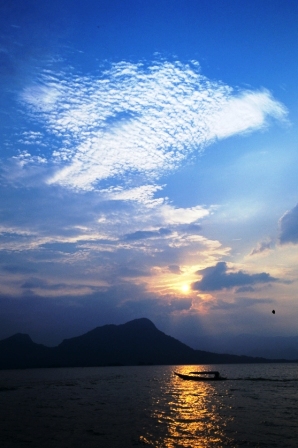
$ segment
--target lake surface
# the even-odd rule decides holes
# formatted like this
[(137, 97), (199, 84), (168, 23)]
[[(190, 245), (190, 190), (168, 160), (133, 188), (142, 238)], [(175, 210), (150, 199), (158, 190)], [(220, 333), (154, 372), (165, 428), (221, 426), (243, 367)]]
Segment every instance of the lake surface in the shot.
[[(143, 447), (163, 447), (167, 448), (182, 447), (264, 447), (277, 448), (298, 447), (298, 364), (250, 364), (246, 365), (110, 367), (12, 370), (0, 372), (0, 444), (2, 448), (19, 447), (57, 448), (90, 447), (116, 448)], [(209, 370), (218, 370), (230, 379), (220, 382), (202, 382), (184, 381), (173, 375), (174, 370), (184, 373), (194, 370)]]

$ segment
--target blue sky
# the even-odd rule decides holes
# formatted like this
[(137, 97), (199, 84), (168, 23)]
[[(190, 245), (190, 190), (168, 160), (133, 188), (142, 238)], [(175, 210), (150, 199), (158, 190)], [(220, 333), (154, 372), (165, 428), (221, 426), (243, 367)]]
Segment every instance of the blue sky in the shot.
[(0, 58), (1, 62), (0, 263), (0, 338), (18, 332), (29, 333), (35, 341), (50, 345), (108, 323), (119, 324), (138, 317), (148, 317), (162, 330), (199, 349), (209, 338), (252, 334), (256, 336), (292, 336), (298, 333), (297, 269), (298, 219), (297, 83), (298, 5), (296, 1), (225, 1), (207, 0), (56, 1), (46, 2), (13, 0), (1, 8)]

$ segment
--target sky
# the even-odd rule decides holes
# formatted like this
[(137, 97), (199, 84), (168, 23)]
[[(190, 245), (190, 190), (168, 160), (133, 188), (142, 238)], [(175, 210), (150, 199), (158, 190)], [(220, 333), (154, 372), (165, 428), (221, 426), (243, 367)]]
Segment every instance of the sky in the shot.
[(298, 4), (296, 0), (76, 0), (54, 0), (50, 2), (11, 0), (0, 5), (0, 128), (0, 339), (18, 332), (29, 333), (33, 341), (51, 346), (105, 324), (121, 324), (136, 318), (147, 317), (161, 330), (198, 349), (208, 347), (208, 340), (237, 339), (241, 334), (257, 337), (290, 337), (298, 335), (298, 147), (298, 71), (297, 56), (298, 34)]

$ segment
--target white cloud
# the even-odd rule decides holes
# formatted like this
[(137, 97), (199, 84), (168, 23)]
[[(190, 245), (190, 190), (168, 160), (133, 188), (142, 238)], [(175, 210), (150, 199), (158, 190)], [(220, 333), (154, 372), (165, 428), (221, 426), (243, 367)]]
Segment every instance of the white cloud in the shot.
[(156, 213), (159, 215), (164, 225), (169, 225), (188, 224), (196, 222), (209, 214), (209, 210), (203, 207), (199, 206), (188, 208), (176, 208), (168, 204), (162, 204), (158, 209)]
[(23, 167), (30, 164), (30, 165), (35, 164), (35, 165), (47, 163), (47, 159), (44, 157), (31, 155), (28, 151), (20, 151), (18, 156), (13, 156), (12, 159), (15, 160), (20, 167)]
[(41, 146), (45, 145), (43, 142), (43, 134), (40, 132), (30, 131), (26, 131), (22, 133), (22, 137), (19, 140), (19, 142), (25, 145), (35, 145), (37, 144)]
[(261, 92), (244, 92), (239, 98), (229, 98), (224, 106), (224, 103), (222, 109), (211, 118), (212, 128), (219, 139), (228, 137), (234, 134), (239, 133), (246, 132), (264, 127), (267, 123), (267, 117), (273, 117), (277, 119), (284, 119), (286, 115), (286, 110), (284, 106), (274, 100), (269, 92), (265, 90)]
[[(57, 138), (61, 149), (56, 146), (51, 158), (58, 164), (55, 173), (48, 178), (48, 184), (58, 184), (73, 189), (91, 190), (101, 188), (100, 182), (113, 177), (113, 187), (118, 187), (120, 177), (130, 178), (136, 174), (140, 174), (143, 180), (138, 183), (154, 184), (163, 173), (176, 169), (193, 151), (199, 152), (215, 140), (266, 126), (268, 117), (284, 119), (286, 115), (286, 109), (266, 91), (248, 91), (235, 93), (231, 87), (218, 82), (212, 82), (200, 74), (197, 62), (190, 65), (174, 62), (159, 61), (149, 66), (124, 62), (114, 64), (97, 76), (79, 76), (71, 74), (45, 72), (38, 83), (23, 92), (22, 98), (29, 108), (31, 113), (44, 127), (48, 133)], [(127, 193), (127, 199), (131, 199), (134, 195)]]
[(142, 186), (126, 190), (122, 187), (118, 187), (112, 188), (105, 190), (101, 190), (101, 193), (107, 196), (107, 199), (118, 200), (125, 200), (136, 201), (144, 204), (148, 207), (155, 206), (164, 202), (164, 198), (154, 199), (153, 197), (156, 191), (161, 190), (163, 186), (153, 185), (144, 185)]

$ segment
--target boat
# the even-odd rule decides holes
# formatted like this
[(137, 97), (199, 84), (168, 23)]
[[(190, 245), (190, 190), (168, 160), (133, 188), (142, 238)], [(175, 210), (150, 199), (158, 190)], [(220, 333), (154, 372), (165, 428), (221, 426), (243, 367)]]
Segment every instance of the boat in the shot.
[(176, 372), (173, 373), (183, 380), (204, 381), (220, 381), (228, 379), (226, 377), (222, 377), (218, 371), (203, 371), (201, 372), (189, 372), (189, 374), (184, 374)]

